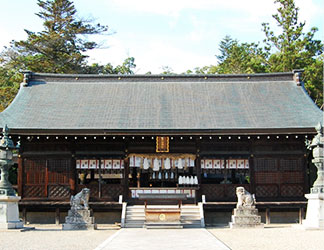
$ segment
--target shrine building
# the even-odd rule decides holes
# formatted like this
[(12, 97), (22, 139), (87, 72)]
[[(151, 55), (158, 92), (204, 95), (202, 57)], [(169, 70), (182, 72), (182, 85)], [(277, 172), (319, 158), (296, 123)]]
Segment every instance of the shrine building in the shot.
[[(70, 197), (85, 187), (91, 189), (90, 206), (95, 212), (103, 215), (110, 212), (121, 213), (121, 199), (129, 204), (144, 204), (138, 197), (142, 193), (171, 194), (187, 194), (187, 199), (184, 203), (195, 204), (205, 197), (204, 212), (230, 212), (236, 201), (235, 188), (241, 186), (256, 196), (257, 206), (267, 217), (270, 210), (296, 212), (301, 217), (306, 204), (304, 196), (312, 185), (312, 165), (305, 144), (305, 139), (312, 139), (316, 132), (314, 128), (323, 118), (323, 113), (313, 102), (303, 87), (299, 71), (283, 73), (228, 75), (82, 75), (27, 73), (16, 97), (9, 107), (0, 114), (0, 127), (9, 126), (10, 135), (16, 144), (20, 140), (20, 149), (18, 157), (18, 177), (17, 192), (22, 199), (19, 205), (25, 221), (29, 212), (53, 212), (58, 223), (59, 215), (67, 211)], [(207, 215), (205, 219), (217, 220)]]

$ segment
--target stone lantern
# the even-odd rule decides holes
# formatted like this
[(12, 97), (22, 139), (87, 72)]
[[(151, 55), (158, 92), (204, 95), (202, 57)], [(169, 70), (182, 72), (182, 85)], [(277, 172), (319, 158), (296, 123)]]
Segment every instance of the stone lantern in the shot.
[(6, 125), (3, 129), (3, 136), (0, 142), (0, 168), (1, 172), (0, 189), (0, 228), (4, 229), (21, 228), (23, 227), (23, 223), (19, 219), (18, 201), (20, 200), (20, 197), (16, 196), (16, 193), (8, 179), (9, 173), (8, 174), (9, 169), (13, 164), (12, 157), (13, 159), (13, 154), (12, 150), (17, 149), (14, 145), (12, 141), (8, 136), (9, 129)]
[(11, 184), (8, 179), (9, 173), (9, 169), (13, 164), (12, 157), (13, 159), (13, 154), (12, 150), (17, 149), (14, 145), (11, 139), (9, 139), (8, 134), (8, 128), (6, 125), (3, 130), (3, 137), (0, 141), (0, 168), (1, 172), (0, 189), (0, 196), (15, 196), (15, 190), (13, 189)]
[(324, 229), (324, 154), (323, 149), (324, 151), (323, 144), (324, 146), (323, 128), (320, 123), (315, 127), (317, 134), (312, 141), (306, 141), (307, 148), (312, 150), (313, 157), (312, 161), (317, 168), (317, 178), (314, 183), (310, 194), (306, 194), (305, 196), (308, 200), (306, 218), (303, 222), (304, 228), (315, 229)]

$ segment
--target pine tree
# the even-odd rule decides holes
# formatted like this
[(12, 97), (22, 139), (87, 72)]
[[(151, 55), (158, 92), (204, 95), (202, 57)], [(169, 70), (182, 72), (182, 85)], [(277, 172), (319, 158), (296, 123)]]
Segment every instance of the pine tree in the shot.
[(13, 41), (10, 48), (4, 51), (2, 55), (6, 63), (21, 68), (37, 72), (66, 73), (81, 73), (85, 65), (87, 56), (83, 52), (99, 47), (97, 43), (86, 39), (85, 35), (101, 34), (107, 31), (108, 27), (97, 24), (93, 24), (87, 20), (82, 20), (76, 17), (76, 10), (72, 2), (68, 0), (38, 0), (38, 4), (41, 10), (36, 15), (40, 17), (43, 21), (44, 30), (40, 32), (33, 32), (29, 30), (25, 30), (28, 36), (27, 40), (17, 41)]
[(314, 101), (319, 107), (323, 107), (323, 47), (323, 43), (319, 40), (315, 40), (314, 36), (318, 29), (314, 27), (308, 32), (304, 33), (305, 22), (299, 22), (299, 9), (295, 4), (294, 0), (275, 0), (274, 3), (279, 5), (277, 12), (273, 16), (281, 30), (281, 34), (276, 34), (270, 29), (270, 25), (267, 23), (262, 24), (266, 39), (263, 41), (267, 44), (266, 49), (270, 55), (268, 61), (270, 72), (278, 72), (291, 71), (294, 69), (304, 69), (305, 71), (304, 76), (305, 86), (308, 92)]

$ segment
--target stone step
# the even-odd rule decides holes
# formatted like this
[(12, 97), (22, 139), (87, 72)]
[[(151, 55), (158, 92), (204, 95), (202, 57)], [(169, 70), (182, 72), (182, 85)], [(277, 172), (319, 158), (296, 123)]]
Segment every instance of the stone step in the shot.
[(181, 216), (181, 218), (180, 216), (181, 220), (200, 220), (200, 216)]
[(141, 224), (145, 223), (145, 219), (138, 219), (136, 220), (126, 220), (126, 224), (127, 223), (133, 224), (132, 223), (134, 224), (143, 223)]
[(183, 223), (182, 226), (183, 224), (183, 228), (201, 228), (201, 224), (200, 223), (198, 224), (194, 223), (196, 224), (189, 224)]
[(152, 222), (150, 223), (145, 223), (144, 226), (145, 228), (150, 229), (182, 229), (183, 227), (184, 226), (180, 223), (176, 222), (167, 222), (163, 223), (159, 222)]
[(125, 228), (143, 228), (144, 227), (144, 223), (140, 224), (132, 224), (126, 223), (125, 226)]
[(181, 211), (181, 215), (199, 215), (200, 217), (200, 212), (198, 211)]
[(141, 220), (145, 220), (145, 216), (136, 216), (138, 217), (131, 216), (127, 216), (126, 219), (126, 221)]
[(144, 216), (145, 212), (143, 211), (126, 211), (126, 214), (135, 214), (133, 215), (143, 214)]
[(200, 220), (181, 220), (181, 223), (186, 224), (191, 224), (191, 225), (195, 224), (199, 224), (200, 226)]
[(126, 208), (126, 211), (144, 211), (144, 208)]

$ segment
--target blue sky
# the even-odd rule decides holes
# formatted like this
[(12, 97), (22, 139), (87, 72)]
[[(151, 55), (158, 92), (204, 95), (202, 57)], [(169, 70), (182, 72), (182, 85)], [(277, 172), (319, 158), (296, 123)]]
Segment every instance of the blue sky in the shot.
[[(149, 70), (153, 73), (161, 73), (163, 66), (169, 66), (178, 74), (190, 69), (218, 63), (215, 56), (218, 52), (219, 42), (227, 35), (237, 39), (242, 42), (255, 42), (264, 40), (261, 23), (269, 22), (272, 28), (276, 30), (276, 25), (272, 16), (277, 10), (272, 0), (176, 0), (75, 0), (74, 3), (80, 17), (95, 19), (99, 23), (108, 25), (113, 35), (94, 37), (99, 43), (103, 44), (103, 48), (89, 52), (89, 62), (110, 63), (114, 65), (120, 64), (127, 56), (133, 56), (137, 65), (136, 73), (145, 73)], [(12, 39), (18, 40), (27, 38), (24, 29), (42, 31), (42, 20), (35, 15), (39, 10), (36, 0), (1, 0), (0, 19), (0, 47), (7, 45)], [(316, 38), (323, 40), (324, 17), (324, 6), (322, 0), (295, 0), (296, 4), (300, 9), (300, 21), (306, 21), (305, 32), (314, 26), (319, 28)]]

